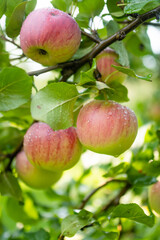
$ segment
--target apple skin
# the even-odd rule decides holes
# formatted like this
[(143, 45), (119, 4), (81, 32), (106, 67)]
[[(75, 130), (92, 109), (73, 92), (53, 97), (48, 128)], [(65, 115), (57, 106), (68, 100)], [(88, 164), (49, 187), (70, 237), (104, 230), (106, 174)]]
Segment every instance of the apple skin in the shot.
[(138, 126), (137, 119), (133, 111), (128, 108), (117, 103), (113, 101), (93, 100), (87, 104), (82, 107), (78, 115), (77, 122), (77, 132), (80, 142), (88, 149), (94, 152), (110, 155), (117, 157), (118, 156), (125, 151), (130, 148), (130, 147), (134, 141), (137, 134)]
[(26, 184), (32, 188), (39, 189), (43, 189), (48, 188), (58, 181), (62, 175), (62, 172), (53, 172), (38, 168), (32, 165), (28, 160), (24, 151), (22, 151), (18, 153), (16, 157), (16, 170), (20, 179)]
[(80, 157), (82, 149), (82, 146), (79, 141), (76, 130), (73, 126), (67, 129), (62, 129), (55, 132), (48, 124), (40, 122), (35, 123), (29, 128), (24, 137), (24, 150), (26, 154), (29, 161), (34, 165), (50, 171), (63, 171), (68, 169), (74, 166), (78, 161)]
[(68, 60), (72, 57), (79, 47), (81, 39), (81, 32), (78, 25), (74, 19), (66, 13), (54, 8), (47, 8), (45, 9), (38, 9), (30, 13), (25, 20), (22, 25), (20, 33), (20, 44), (23, 51), (26, 56), (37, 62), (47, 66), (55, 65), (58, 63), (64, 62)]
[(101, 75), (101, 80), (106, 83), (109, 84), (114, 81), (117, 81), (121, 83), (126, 79), (126, 74), (120, 72), (110, 65), (122, 66), (116, 61), (118, 59), (118, 55), (115, 51), (108, 47), (105, 49), (97, 55), (96, 60), (96, 65), (97, 69)]
[(157, 182), (149, 187), (149, 191), (148, 194), (150, 206), (152, 210), (156, 212), (156, 213), (160, 215), (160, 181)]

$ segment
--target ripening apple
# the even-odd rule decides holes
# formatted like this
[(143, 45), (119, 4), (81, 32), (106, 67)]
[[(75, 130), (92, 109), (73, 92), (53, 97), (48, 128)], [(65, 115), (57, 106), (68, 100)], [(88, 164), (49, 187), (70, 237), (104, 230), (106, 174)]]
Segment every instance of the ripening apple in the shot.
[(125, 151), (130, 148), (136, 137), (138, 128), (137, 119), (133, 111), (128, 108), (117, 103), (113, 101), (93, 100), (87, 104), (82, 107), (78, 115), (77, 122), (77, 132), (80, 142), (88, 149), (95, 152), (110, 155), (117, 156)]
[(149, 187), (149, 194), (148, 192), (150, 206), (152, 210), (156, 212), (156, 213), (160, 215), (160, 181), (157, 182)]
[(62, 172), (53, 172), (38, 168), (32, 165), (28, 160), (24, 151), (22, 151), (18, 153), (16, 157), (16, 170), (20, 179), (29, 186), (36, 189), (43, 189), (47, 188), (51, 186), (59, 180), (62, 175)]
[(38, 9), (30, 13), (25, 20), (22, 25), (20, 33), (20, 44), (23, 51), (26, 56), (37, 62), (47, 66), (55, 65), (55, 64), (67, 61), (72, 57), (79, 47), (81, 39), (81, 32), (77, 23), (71, 16), (64, 12), (57, 9), (51, 8), (46, 8), (44, 9)]
[(122, 66), (117, 62), (118, 58), (118, 54), (115, 51), (108, 47), (105, 49), (97, 55), (96, 60), (96, 66), (98, 70), (101, 75), (101, 79), (102, 81), (107, 83), (108, 84), (114, 81), (117, 81), (121, 83), (126, 79), (126, 74), (123, 73), (117, 70), (112, 66), (110, 65)]
[(24, 150), (26, 154), (29, 161), (34, 165), (53, 172), (58, 171), (63, 171), (68, 169), (74, 166), (78, 161), (80, 157), (81, 153), (82, 147), (79, 141), (76, 130), (73, 126), (67, 129), (63, 129), (54, 131), (48, 124), (40, 122), (35, 123), (29, 128), (24, 137)]

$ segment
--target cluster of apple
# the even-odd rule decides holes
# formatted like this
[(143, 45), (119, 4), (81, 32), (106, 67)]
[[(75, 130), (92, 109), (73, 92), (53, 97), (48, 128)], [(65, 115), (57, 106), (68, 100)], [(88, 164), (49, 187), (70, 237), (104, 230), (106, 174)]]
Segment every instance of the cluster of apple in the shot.
[[(126, 107), (113, 101), (94, 100), (84, 105), (81, 109), (78, 115), (76, 127), (54, 131), (48, 124), (40, 122), (35, 123), (29, 128), (24, 137), (24, 150), (17, 155), (16, 160), (16, 168), (19, 176), (25, 183), (34, 188), (42, 189), (50, 186), (59, 180), (64, 171), (74, 166), (80, 158), (82, 151), (82, 146), (97, 153), (112, 155), (116, 157), (128, 149), (129, 149), (136, 137), (138, 126), (136, 117), (133, 111)], [(66, 61), (70, 59), (79, 47), (81, 39), (81, 33), (77, 24), (73, 18), (67, 14), (57, 9), (40, 9), (30, 13), (24, 22), (21, 29), (20, 36), (21, 46), (26, 56), (44, 65), (52, 65)], [(119, 56), (112, 50), (107, 48), (97, 56), (97, 69), (101, 75), (101, 80), (105, 82), (119, 81), (122, 82), (125, 78), (124, 74), (118, 73), (110, 64), (119, 65), (116, 61)]]
[(29, 128), (24, 137), (24, 151), (18, 154), (16, 160), (16, 166), (19, 177), (30, 186), (34, 188), (43, 188), (51, 186), (54, 183), (58, 181), (61, 176), (63, 171), (72, 168), (78, 161), (82, 152), (82, 145), (88, 149), (98, 153), (111, 155), (116, 157), (128, 149), (132, 145), (137, 133), (137, 120), (135, 114), (129, 109), (115, 102), (111, 101), (93, 100), (81, 108), (77, 120), (77, 128), (72, 127), (55, 131), (46, 123), (38, 122), (35, 123)]

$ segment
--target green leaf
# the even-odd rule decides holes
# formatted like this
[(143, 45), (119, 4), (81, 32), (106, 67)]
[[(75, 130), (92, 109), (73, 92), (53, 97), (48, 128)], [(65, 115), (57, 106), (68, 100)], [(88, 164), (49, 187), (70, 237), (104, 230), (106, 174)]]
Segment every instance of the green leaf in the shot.
[[(83, 41), (82, 43), (81, 41), (80, 47), (76, 52), (73, 57), (74, 59), (78, 59), (83, 57), (84, 56), (92, 50), (93, 46), (95, 46), (95, 43), (92, 42), (92, 44), (90, 41), (86, 42), (88, 41)], [(88, 63), (85, 65), (89, 65), (89, 63)]]
[(79, 2), (78, 1), (79, 12), (81, 16), (89, 18), (93, 18), (94, 16), (98, 16), (101, 12), (103, 9), (105, 2), (104, 4), (104, 0), (95, 1), (91, 0), (83, 0)]
[(152, 160), (150, 161), (146, 164), (144, 164), (144, 169), (142, 170), (148, 174), (148, 175), (158, 177), (160, 172), (160, 161), (155, 160), (157, 161)]
[(142, 208), (138, 205), (134, 203), (130, 203), (132, 204), (120, 204), (116, 207), (114, 209), (111, 214), (111, 218), (126, 218), (137, 222), (142, 223), (150, 227), (152, 227), (154, 224), (154, 217), (153, 215), (147, 216), (144, 212)]
[(70, 7), (73, 1), (71, 0), (57, 0), (59, 1), (55, 0), (52, 0), (51, 3), (54, 7), (65, 12), (69, 12)]
[[(74, 75), (74, 82), (77, 84), (79, 84), (81, 80), (82, 75), (81, 77), (82, 72), (87, 72), (90, 68), (90, 66), (88, 62), (87, 64), (85, 64), (77, 70), (77, 71)], [(83, 84), (83, 81), (82, 82)]]
[(138, 57), (147, 55), (152, 54), (151, 43), (150, 45), (150, 40), (147, 33), (147, 29), (142, 27), (137, 30), (136, 33), (133, 32), (129, 34), (126, 40), (126, 47), (128, 51), (129, 52)]
[(151, 10), (159, 6), (160, 2), (160, 0), (127, 0), (127, 4), (124, 9), (124, 11), (126, 14), (139, 13), (143, 13)]
[(110, 14), (115, 17), (122, 17), (124, 14), (123, 10), (117, 5), (117, 0), (107, 0), (107, 7), (109, 11)]
[(92, 213), (89, 212), (85, 210), (81, 210), (78, 214), (71, 215), (64, 218), (61, 225), (61, 229), (62, 235), (69, 237), (73, 237), (77, 232), (78, 231), (85, 226), (92, 223), (93, 222), (92, 217)]
[(43, 229), (39, 229), (38, 231), (33, 232), (29, 232), (24, 234), (25, 240), (50, 240), (50, 234)]
[(80, 74), (80, 81), (78, 85), (82, 86), (83, 85), (90, 82), (95, 82), (96, 80), (94, 76), (94, 72), (96, 68), (96, 63), (95, 58), (92, 65), (92, 66), (88, 71), (84, 71), (82, 70)]
[(25, 9), (27, 2), (23, 2), (21, 3), (17, 6), (16, 7), (13, 12), (9, 20), (7, 25), (6, 30), (7, 35), (11, 38), (14, 38), (18, 36), (19, 35), (22, 24), (25, 14)]
[(8, 0), (10, 1), (6, 1), (7, 5), (7, 8), (5, 14), (7, 18), (6, 19), (6, 27), (7, 25), (9, 20), (15, 8), (21, 3), (22, 3), (22, 0)]
[(94, 82), (97, 84), (95, 85), (98, 90), (109, 89), (110, 90), (111, 89), (110, 86), (109, 87), (106, 83), (99, 81)]
[(137, 187), (142, 187), (150, 185), (158, 181), (157, 180), (155, 177), (146, 175), (139, 172), (133, 167), (132, 167), (128, 169), (127, 173), (129, 182), (133, 185)]
[(4, 51), (1, 53), (0, 51), (0, 68), (7, 67), (10, 65), (9, 54), (8, 52)]
[(113, 67), (119, 71), (124, 73), (131, 77), (138, 79), (149, 81), (151, 82), (152, 81), (151, 78), (151, 74), (148, 75), (143, 77), (144, 76), (140, 76), (135, 73), (134, 70), (133, 70), (129, 68), (122, 67), (120, 66), (112, 65)]
[(105, 233), (105, 237), (104, 240), (118, 240), (119, 238), (119, 234), (116, 232), (107, 232), (109, 233)]
[(28, 76), (26, 72), (24, 70), (17, 67), (5, 67), (0, 73), (0, 80), (1, 78), (0, 85), (0, 111), (6, 111), (17, 108), (18, 107), (25, 103), (29, 100), (31, 96), (32, 82), (32, 78)]
[(7, 5), (5, 4), (7, 3), (6, 0), (0, 0), (0, 19), (2, 17), (6, 10)]
[[(5, 41), (1, 39), (0, 40), (0, 70), (2, 68), (10, 65), (9, 54), (5, 49)], [(2, 35), (3, 37), (3, 32)]]
[(114, 167), (111, 167), (105, 175), (102, 176), (105, 177), (107, 178), (110, 177), (114, 177), (118, 175), (126, 173), (129, 167), (129, 163), (125, 162), (124, 162), (122, 163), (121, 163), (118, 165)]
[(37, 0), (29, 0), (28, 2), (27, 0), (26, 9), (25, 7), (25, 12), (27, 15), (32, 11), (33, 11), (36, 6), (37, 2)]
[(8, 216), (16, 222), (20, 222), (24, 224), (29, 224), (31, 225), (35, 223), (36, 221), (35, 219), (30, 217), (25, 210), (23, 203), (18, 202), (16, 199), (12, 198), (8, 198), (6, 204), (6, 208)]
[(0, 193), (5, 196), (11, 196), (18, 200), (18, 201), (22, 201), (23, 200), (22, 196), (22, 192), (16, 178), (13, 176), (11, 172), (5, 172), (0, 174)]
[(107, 30), (105, 26), (104, 28), (98, 29), (97, 30), (97, 31), (99, 38), (103, 40), (107, 38)]
[(23, 139), (23, 135), (21, 131), (16, 128), (12, 127), (8, 127), (1, 125), (0, 126), (0, 153), (7, 154), (9, 154), (13, 152), (21, 143)]
[[(119, 57), (118, 62), (123, 66), (127, 66), (125, 67), (129, 66), (129, 61), (128, 54), (126, 50), (123, 42), (121, 41), (116, 41), (116, 42), (110, 45), (112, 49), (113, 48), (116, 52), (118, 55), (119, 53)], [(114, 34), (119, 31), (119, 26), (116, 22), (111, 20), (111, 22), (110, 20), (108, 24), (107, 22), (107, 30), (108, 36), (110, 36)]]
[(128, 94), (128, 90), (125, 86), (118, 82), (115, 81), (109, 84), (109, 86), (110, 88), (105, 90), (106, 93), (109, 99), (112, 100), (119, 102), (125, 102), (129, 101)]
[(76, 18), (76, 22), (77, 22), (80, 28), (88, 28), (89, 22), (90, 19), (87, 17), (85, 17), (80, 14), (78, 14)]
[(78, 95), (78, 92), (75, 86), (67, 83), (52, 83), (42, 89), (33, 97), (31, 105), (31, 113), (33, 118), (37, 120), (46, 122), (47, 123), (55, 130), (67, 128), (73, 125), (73, 109), (76, 99)]
[(23, 129), (26, 128), (26, 130), (33, 121), (32, 116), (31, 118), (30, 108), (30, 104), (27, 103), (27, 104), (22, 105), (19, 107), (15, 109), (5, 112), (1, 112), (2, 116), (0, 118), (0, 122), (8, 121), (9, 122), (12, 124), (14, 123), (15, 124), (19, 126), (17, 127), (22, 127)]
[(96, 80), (93, 75), (94, 71), (94, 69), (91, 69), (86, 72), (81, 72), (80, 77), (80, 81), (78, 85), (81, 86), (87, 83), (91, 82), (95, 82)]

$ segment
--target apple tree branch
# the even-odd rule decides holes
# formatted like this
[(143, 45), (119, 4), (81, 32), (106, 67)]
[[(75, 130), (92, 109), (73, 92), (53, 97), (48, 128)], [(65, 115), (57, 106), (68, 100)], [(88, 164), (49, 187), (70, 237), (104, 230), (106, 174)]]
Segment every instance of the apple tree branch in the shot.
[(158, 7), (141, 15), (137, 15), (137, 18), (132, 21), (126, 26), (122, 28), (117, 32), (113, 35), (104, 40), (100, 41), (97, 38), (92, 41), (97, 41), (97, 43), (89, 53), (88, 53), (84, 56), (82, 58), (71, 61), (58, 64), (54, 66), (46, 67), (46, 68), (30, 72), (28, 72), (28, 75), (33, 76), (33, 75), (37, 76), (46, 72), (57, 69), (62, 69), (62, 77), (60, 81), (67, 81), (67, 79), (75, 73), (81, 67), (88, 62), (91, 62), (93, 58), (97, 56), (101, 51), (113, 43), (117, 41), (120, 41), (124, 39), (128, 33), (129, 33), (148, 20), (152, 19), (157, 17), (157, 14), (160, 14), (160, 6)]

